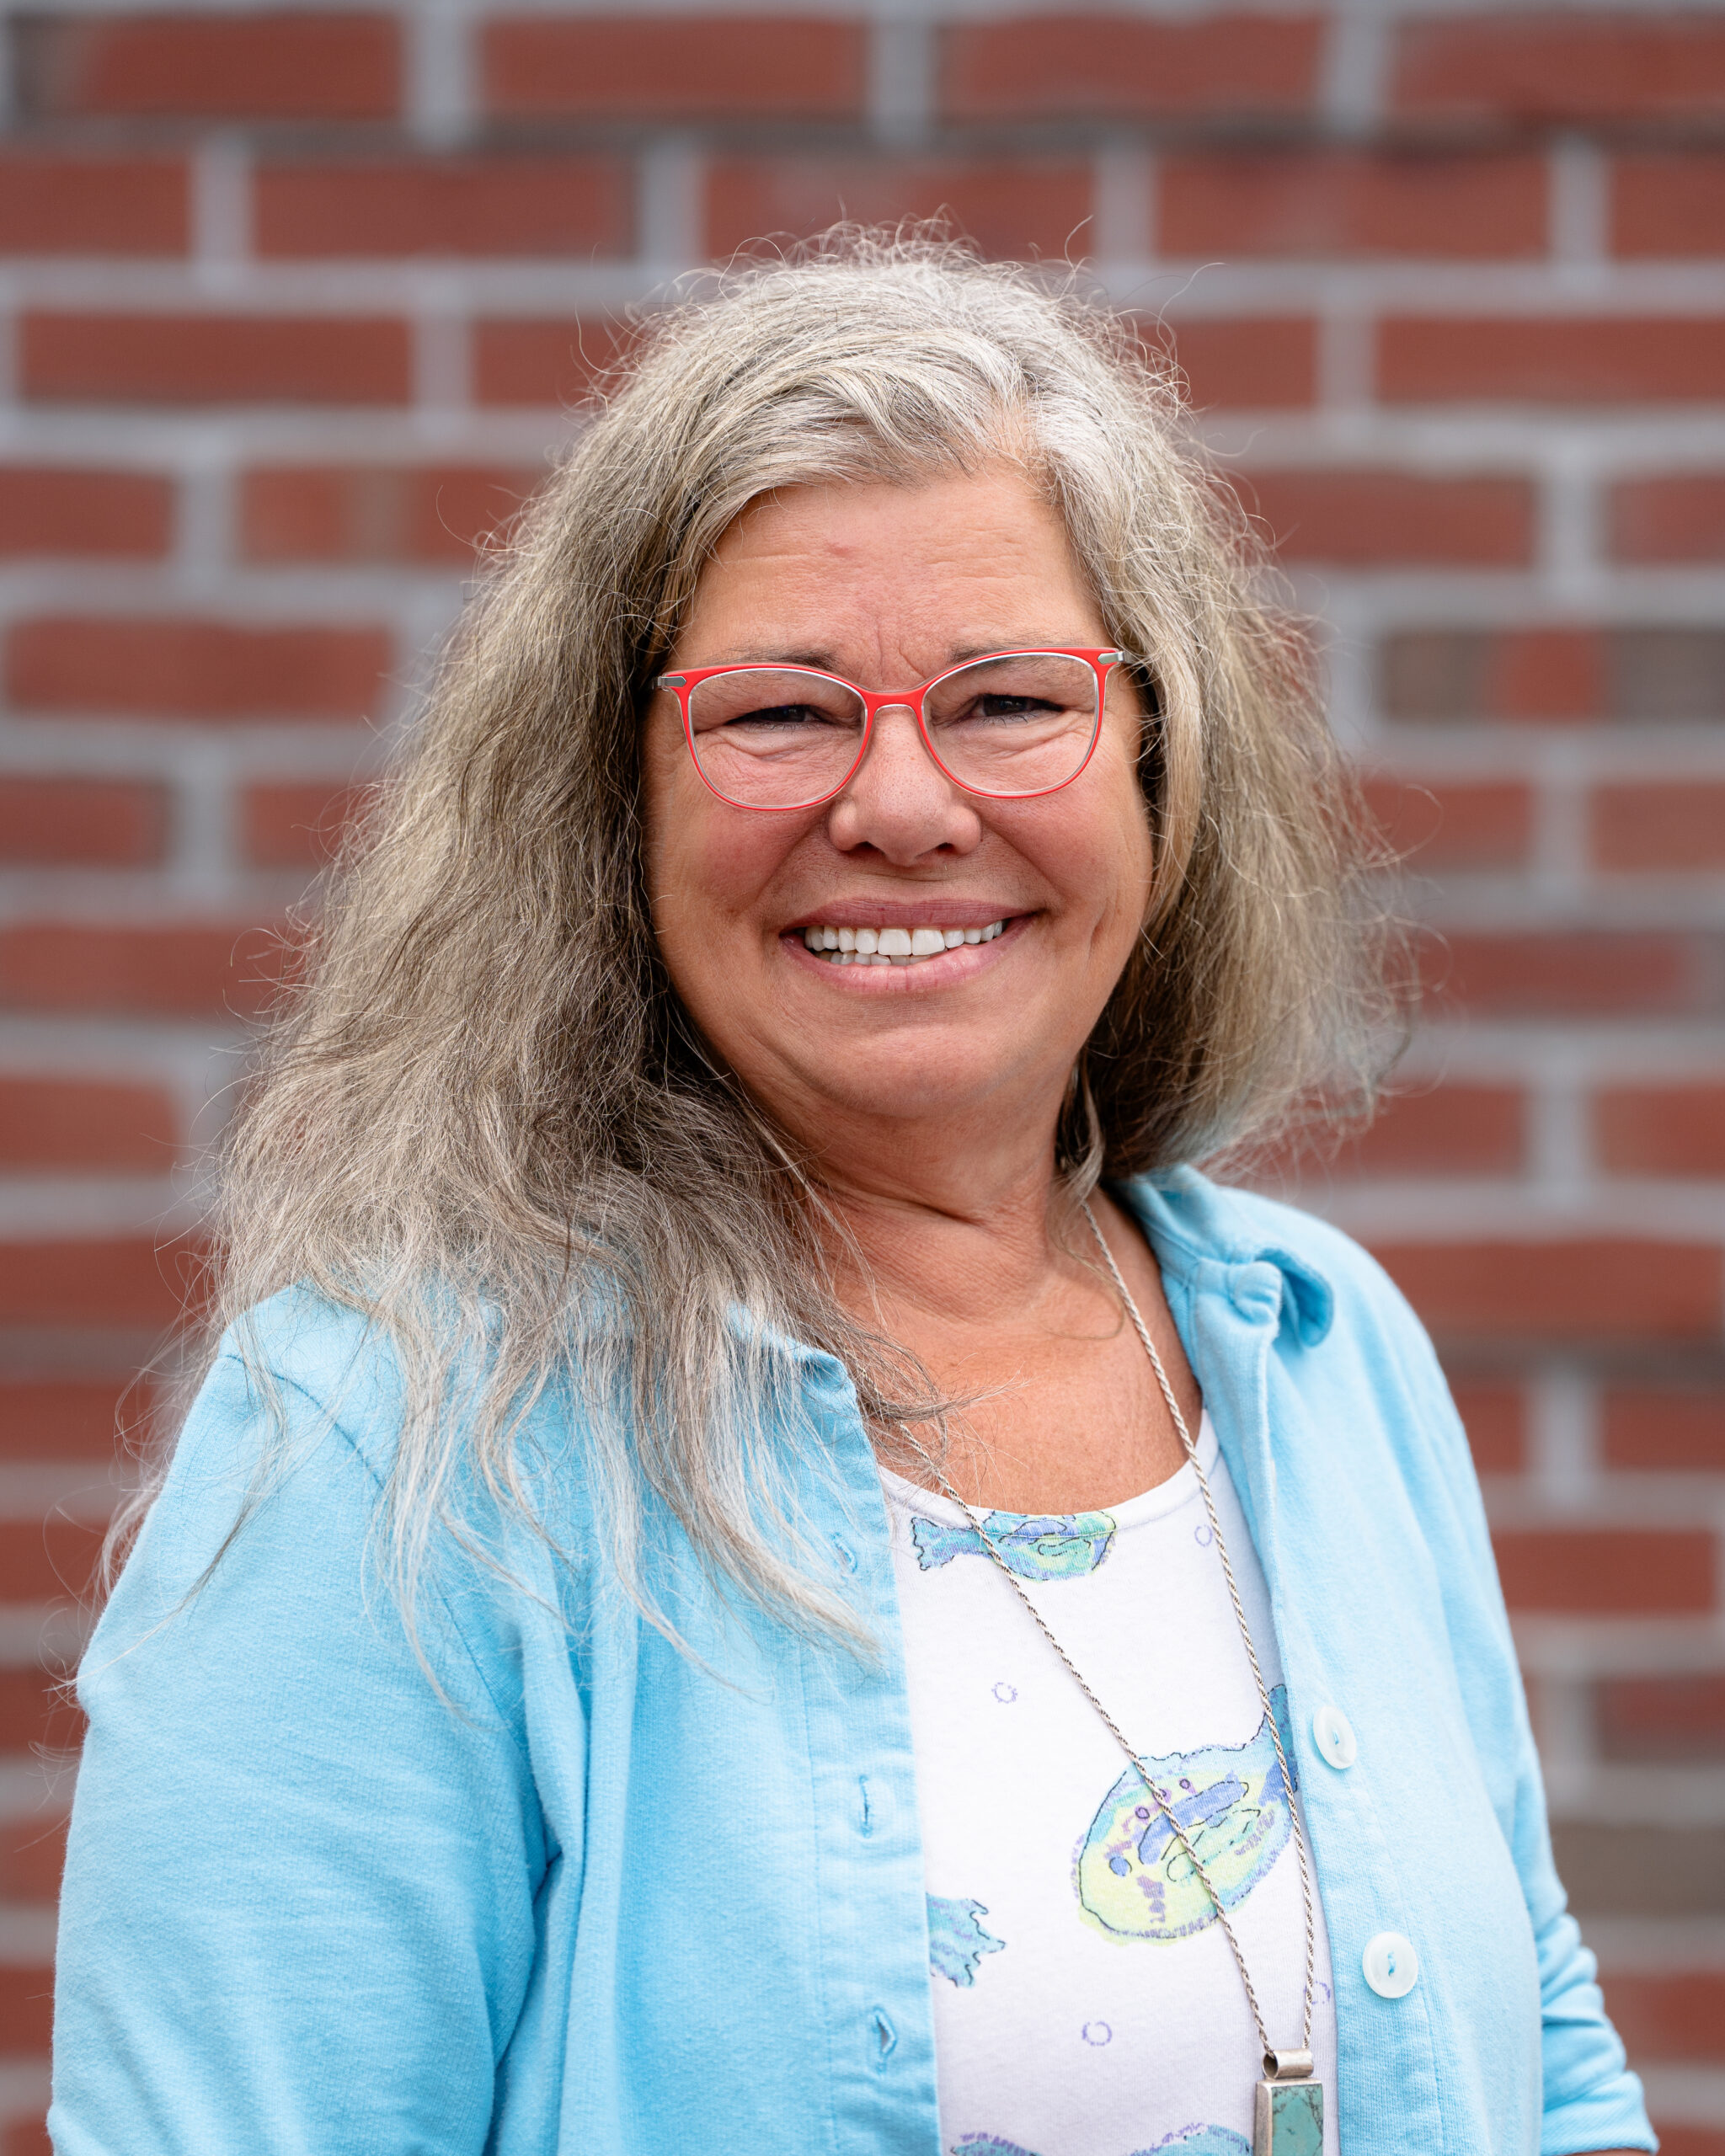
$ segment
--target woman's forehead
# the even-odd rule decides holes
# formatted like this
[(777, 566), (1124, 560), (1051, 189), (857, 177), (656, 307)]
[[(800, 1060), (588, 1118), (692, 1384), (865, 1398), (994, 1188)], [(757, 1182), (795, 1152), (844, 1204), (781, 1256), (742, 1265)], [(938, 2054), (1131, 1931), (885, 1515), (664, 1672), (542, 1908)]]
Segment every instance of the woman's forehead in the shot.
[(690, 606), (686, 632), (703, 645), (700, 661), (684, 651), (683, 664), (769, 657), (829, 665), (879, 632), (935, 642), (938, 664), (1000, 648), (1026, 638), (1083, 642), (1097, 630), (1096, 610), (1059, 516), (1019, 472), (1007, 467), (975, 475), (946, 475), (920, 486), (845, 483), (788, 489), (758, 499), (729, 527), (705, 569)]

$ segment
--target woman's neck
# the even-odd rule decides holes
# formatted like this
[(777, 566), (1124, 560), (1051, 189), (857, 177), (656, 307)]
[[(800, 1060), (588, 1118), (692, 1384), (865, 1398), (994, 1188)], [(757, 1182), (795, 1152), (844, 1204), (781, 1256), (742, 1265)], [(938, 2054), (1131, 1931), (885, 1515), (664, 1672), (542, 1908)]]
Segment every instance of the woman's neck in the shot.
[(1035, 1305), (1044, 1294), (1056, 1254), (1061, 1216), (1070, 1210), (1056, 1175), (1051, 1133), (1045, 1142), (1017, 1160), (942, 1159), (934, 1173), (914, 1177), (905, 1171), (915, 1161), (889, 1161), (887, 1173), (824, 1177), (822, 1196), (833, 1223), (825, 1236), (841, 1298), (876, 1324), (884, 1308), (895, 1309), (909, 1320), (921, 1313), (959, 1323), (995, 1321)]

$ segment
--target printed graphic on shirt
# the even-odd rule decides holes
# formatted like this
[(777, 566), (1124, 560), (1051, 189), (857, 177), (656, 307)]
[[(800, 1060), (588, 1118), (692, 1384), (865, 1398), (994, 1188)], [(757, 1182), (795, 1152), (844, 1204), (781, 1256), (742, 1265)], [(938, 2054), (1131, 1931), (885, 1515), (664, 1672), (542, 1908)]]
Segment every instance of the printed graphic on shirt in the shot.
[(1107, 1557), (1115, 1534), (1115, 1520), (1106, 1512), (1061, 1516), (1027, 1516), (993, 1511), (983, 1524), (988, 1539), (975, 1526), (962, 1527), (913, 1515), (912, 1538), (919, 1565), (925, 1572), (945, 1565), (956, 1556), (975, 1555), (990, 1562), (988, 1543), (992, 1543), (1008, 1569), (1023, 1580), (1041, 1582), (1083, 1577), (1094, 1572)]
[[(1135, 1767), (1127, 1769), (1104, 1798), (1076, 1854), (1075, 1881), (1081, 1913), (1092, 1926), (1115, 1940), (1171, 1940), (1194, 1934), (1215, 1921), (1210, 1896)], [(1291, 1837), (1289, 1801), (1267, 1717), (1246, 1744), (1145, 1758), (1154, 1786), (1173, 1812), (1226, 1909), (1231, 1911), (1268, 1873)], [(1270, 1699), (1285, 1754), (1293, 1757), (1284, 1686), (1277, 1686)]]
[(1007, 1942), (991, 1935), (977, 1919), (987, 1913), (985, 1906), (970, 1898), (939, 1897), (927, 1895), (931, 1972), (959, 1986), (969, 1987), (975, 1983), (975, 1971), (983, 1956), (1003, 1951)]

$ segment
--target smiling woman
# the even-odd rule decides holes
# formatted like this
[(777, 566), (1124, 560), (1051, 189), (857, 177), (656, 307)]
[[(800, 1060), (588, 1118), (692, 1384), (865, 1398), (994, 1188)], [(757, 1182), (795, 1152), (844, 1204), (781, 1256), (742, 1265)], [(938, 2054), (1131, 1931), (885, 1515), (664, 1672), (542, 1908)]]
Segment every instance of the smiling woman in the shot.
[(1359, 1111), (1390, 997), (1360, 834), (1292, 629), (1270, 610), (1241, 518), (1181, 433), (1176, 389), (1104, 309), (950, 247), (843, 232), (798, 261), (742, 272), (655, 323), (481, 590), (366, 832), (353, 841), (228, 1142), (212, 1324), (195, 1398), (169, 1433), (78, 1684), (90, 1719), (63, 1901), (52, 2132), (61, 2151), (754, 2156), (1432, 2156), (1653, 2146), (1551, 1865), (1535, 1757), (1466, 1443), (1424, 1335), (1371, 1261), (1321, 1223), (1210, 1181), (1194, 1165), (1307, 1113)]

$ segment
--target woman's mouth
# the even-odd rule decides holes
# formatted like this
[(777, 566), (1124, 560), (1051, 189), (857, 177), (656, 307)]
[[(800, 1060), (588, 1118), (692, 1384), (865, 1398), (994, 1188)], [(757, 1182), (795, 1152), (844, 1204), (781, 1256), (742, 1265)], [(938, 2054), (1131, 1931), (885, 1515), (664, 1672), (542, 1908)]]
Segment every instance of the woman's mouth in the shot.
[(806, 948), (814, 954), (838, 965), (913, 966), (964, 944), (975, 944), (992, 941), (1002, 933), (1007, 923), (1003, 917), (980, 928), (944, 928), (932, 925), (911, 927), (858, 928), (812, 925), (799, 931)]

